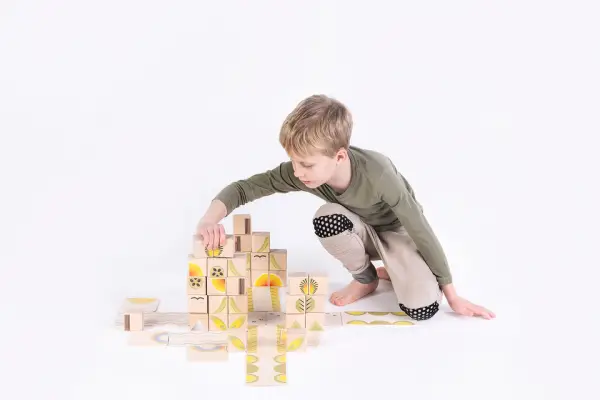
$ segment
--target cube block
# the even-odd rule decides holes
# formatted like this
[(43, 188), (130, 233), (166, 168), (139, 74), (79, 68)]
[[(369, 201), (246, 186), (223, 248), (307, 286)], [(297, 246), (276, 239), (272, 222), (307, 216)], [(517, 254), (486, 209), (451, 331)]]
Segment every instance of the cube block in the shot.
[(270, 232), (252, 232), (252, 252), (257, 253), (270, 253)]

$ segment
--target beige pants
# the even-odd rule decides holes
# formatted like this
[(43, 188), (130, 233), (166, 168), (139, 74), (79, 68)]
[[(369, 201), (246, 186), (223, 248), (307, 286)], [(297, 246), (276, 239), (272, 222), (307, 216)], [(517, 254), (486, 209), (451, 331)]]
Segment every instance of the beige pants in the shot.
[(313, 218), (315, 232), (326, 251), (342, 263), (358, 282), (367, 283), (377, 280), (377, 273), (372, 261), (379, 260), (384, 263), (401, 309), (414, 319), (421, 320), (431, 318), (437, 311), (442, 298), (442, 293), (434, 275), (417, 250), (416, 246), (403, 227), (393, 231), (376, 232), (370, 225), (363, 223), (359, 216), (339, 204), (327, 203), (318, 209)]

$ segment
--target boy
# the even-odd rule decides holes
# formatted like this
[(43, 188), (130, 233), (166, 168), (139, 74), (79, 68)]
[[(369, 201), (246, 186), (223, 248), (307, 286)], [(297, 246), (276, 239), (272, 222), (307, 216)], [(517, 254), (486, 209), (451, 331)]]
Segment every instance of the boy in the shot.
[[(326, 250), (339, 261), (353, 276), (353, 281), (343, 289), (332, 294), (330, 300), (333, 304), (341, 306), (354, 302), (374, 291), (381, 279), (391, 280), (400, 308), (415, 320), (429, 319), (437, 313), (443, 294), (454, 311), (460, 314), (490, 319), (495, 317), (494, 313), (457, 295), (444, 253), (426, 219), (410, 185), (398, 171), (390, 159), (383, 154), (349, 145), (353, 123), (349, 110), (338, 101), (323, 95), (313, 95), (301, 101), (285, 120), (280, 132), (280, 142), (291, 159), (270, 170), (232, 183), (222, 189), (213, 199), (209, 208), (198, 224), (197, 232), (211, 248), (224, 244), (225, 234), (223, 227), (219, 222), (239, 206), (271, 194), (303, 191), (318, 196), (327, 202), (315, 212), (313, 223), (315, 234)], [(382, 260), (385, 267), (375, 268), (371, 260)]]

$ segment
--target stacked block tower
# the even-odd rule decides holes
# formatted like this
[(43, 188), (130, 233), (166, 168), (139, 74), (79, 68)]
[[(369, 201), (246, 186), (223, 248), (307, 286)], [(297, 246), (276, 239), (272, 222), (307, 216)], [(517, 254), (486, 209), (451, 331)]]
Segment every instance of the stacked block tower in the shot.
[(250, 214), (233, 214), (233, 234), (226, 235), (225, 244), (211, 250), (205, 245), (201, 237), (193, 236), (193, 251), (188, 256), (188, 267), (187, 287), (189, 323), (193, 329), (198, 323), (208, 330), (221, 331), (229, 329), (247, 329), (249, 311), (259, 311), (252, 305), (252, 287), (285, 287), (287, 283), (287, 249), (271, 249), (270, 232), (252, 230), (252, 223)]

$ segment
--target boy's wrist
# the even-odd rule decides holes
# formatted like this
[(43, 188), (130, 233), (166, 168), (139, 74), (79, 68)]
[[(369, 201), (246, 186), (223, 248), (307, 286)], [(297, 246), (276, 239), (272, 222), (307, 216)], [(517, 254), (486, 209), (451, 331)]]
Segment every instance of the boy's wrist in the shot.
[(452, 301), (454, 298), (458, 297), (456, 290), (453, 284), (449, 283), (450, 284), (441, 285), (442, 293), (443, 291), (444, 295), (448, 301)]

